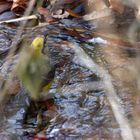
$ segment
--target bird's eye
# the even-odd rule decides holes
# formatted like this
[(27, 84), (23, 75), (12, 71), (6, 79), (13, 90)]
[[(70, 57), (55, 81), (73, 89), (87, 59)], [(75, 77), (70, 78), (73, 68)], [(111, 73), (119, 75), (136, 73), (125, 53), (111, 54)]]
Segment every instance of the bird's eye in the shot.
[(40, 37), (38, 37), (34, 39), (31, 45), (34, 49), (42, 49), (43, 47), (44, 39)]
[(41, 48), (41, 45), (37, 45), (37, 48)]

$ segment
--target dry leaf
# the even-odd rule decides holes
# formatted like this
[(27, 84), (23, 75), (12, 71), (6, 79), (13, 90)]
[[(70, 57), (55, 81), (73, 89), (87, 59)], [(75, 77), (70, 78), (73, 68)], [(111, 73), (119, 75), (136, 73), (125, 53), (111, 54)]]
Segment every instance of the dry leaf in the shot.
[(24, 12), (27, 6), (29, 0), (13, 0), (13, 4), (11, 8), (11, 9), (15, 14), (19, 16), (23, 15)]
[(80, 15), (76, 13), (72, 10), (68, 8), (66, 8), (66, 10), (71, 16), (76, 17), (82, 17)]
[(56, 20), (51, 16), (51, 14), (48, 9), (41, 7), (38, 8), (38, 12), (41, 16), (42, 14), (43, 19), (41, 20), (48, 22), (52, 22)]
[(41, 132), (37, 134), (36, 134), (33, 139), (34, 140), (47, 140), (47, 138), (45, 134), (46, 133)]
[(8, 2), (0, 0), (0, 13), (1, 13), (5, 11), (10, 9), (12, 5), (12, 3), (10, 2)]

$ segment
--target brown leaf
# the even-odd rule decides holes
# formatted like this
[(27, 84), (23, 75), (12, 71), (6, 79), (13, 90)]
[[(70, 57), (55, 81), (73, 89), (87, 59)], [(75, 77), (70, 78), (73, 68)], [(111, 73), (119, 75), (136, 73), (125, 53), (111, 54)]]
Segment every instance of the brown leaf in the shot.
[(11, 2), (1, 1), (0, 2), (0, 13), (4, 12), (5, 11), (10, 9), (12, 4)]
[(43, 19), (42, 17), (42, 20), (48, 22), (52, 22), (56, 20), (51, 16), (51, 14), (48, 9), (41, 7), (38, 8), (38, 12), (41, 16), (42, 14)]
[(36, 134), (33, 139), (34, 140), (47, 140), (47, 138), (45, 134), (46, 133), (41, 132), (37, 134)]
[(11, 9), (15, 14), (19, 16), (23, 15), (24, 12), (27, 6), (29, 0), (13, 0), (13, 4), (11, 8)]
[(66, 8), (66, 10), (71, 16), (76, 17), (82, 17), (80, 15), (76, 13), (72, 10), (68, 8)]

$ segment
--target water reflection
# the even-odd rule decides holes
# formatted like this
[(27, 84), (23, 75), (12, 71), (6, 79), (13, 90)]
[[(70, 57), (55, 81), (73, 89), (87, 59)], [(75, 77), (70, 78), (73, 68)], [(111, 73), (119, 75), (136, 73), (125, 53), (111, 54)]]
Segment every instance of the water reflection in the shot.
[[(98, 42), (93, 43), (89, 42), (84, 39), (80, 39), (71, 35), (68, 33), (61, 31), (64, 26), (70, 26), (68, 25), (63, 25), (64, 20), (62, 23), (52, 25), (39, 29), (42, 34), (49, 32), (47, 38), (47, 42), (49, 47), (50, 53), (51, 63), (55, 64), (57, 67), (55, 80), (51, 88), (50, 93), (55, 94), (55, 101), (58, 108), (58, 113), (51, 119), (50, 124), (45, 130), (48, 137), (54, 139), (76, 140), (89, 139), (121, 139), (121, 131), (114, 115), (108, 99), (108, 93), (105, 89), (105, 85), (102, 79), (103, 75), (99, 72), (97, 68), (96, 63), (104, 67), (109, 70), (109, 72), (113, 78), (111, 79), (115, 88), (115, 90), (120, 98), (119, 103), (124, 107), (123, 114), (131, 119), (133, 116), (133, 112), (136, 113), (134, 110), (134, 103), (136, 100), (135, 94), (137, 89), (135, 83), (137, 78), (137, 84), (139, 84), (135, 69), (137, 65), (135, 58), (129, 58), (125, 53), (123, 54), (121, 50), (115, 47), (104, 45), (104, 47)], [(11, 102), (6, 107), (6, 122), (2, 123), (5, 124), (1, 127), (1, 131), (8, 131), (20, 135), (27, 131), (29, 132), (34, 131), (34, 127), (36, 126), (36, 117), (30, 121), (35, 124), (31, 125), (23, 126), (21, 122), (24, 112), (26, 109), (27, 104), (25, 100), (26, 96), (24, 93), (18, 95), (15, 99), (11, 98)], [(78, 49), (74, 50), (69, 44), (69, 42), (76, 43), (77, 47), (82, 48), (82, 52), (84, 50), (89, 57), (80, 52)], [(87, 23), (81, 25), (72, 23), (75, 28), (83, 28), (87, 29)], [(37, 30), (33, 30), (36, 32), (28, 36), (36, 35), (38, 34)]]

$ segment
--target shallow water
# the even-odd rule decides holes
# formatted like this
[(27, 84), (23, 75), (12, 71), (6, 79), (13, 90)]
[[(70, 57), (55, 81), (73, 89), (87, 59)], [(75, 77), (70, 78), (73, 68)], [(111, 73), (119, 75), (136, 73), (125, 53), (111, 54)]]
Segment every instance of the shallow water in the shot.
[[(48, 138), (52, 139), (77, 140), (105, 139), (110, 140), (122, 139), (120, 127), (113, 112), (108, 98), (108, 94), (105, 89), (106, 89), (101, 75), (96, 66), (90, 68), (89, 59), (85, 56), (81, 54), (79, 57), (71, 47), (70, 48), (69, 42), (74, 43), (79, 47), (86, 52), (92, 61), (105, 69), (109, 72), (112, 79), (111, 80), (119, 100), (121, 106), (123, 111), (123, 116), (128, 118), (130, 122), (131, 126), (137, 130), (137, 128), (135, 124), (138, 120), (137, 111), (133, 108), (139, 104), (138, 92), (137, 88), (138, 88), (137, 68), (138, 58), (136, 57), (129, 57), (128, 53), (117, 47), (112, 46), (108, 46), (102, 37), (98, 40), (94, 40), (92, 43), (88, 41), (89, 39), (79, 37), (73, 33), (68, 32), (69, 30), (65, 30), (65, 28), (70, 28), (71, 24), (73, 29), (86, 30), (87, 34), (96, 32), (95, 27), (91, 25), (84, 21), (83, 22), (78, 20), (79, 21), (75, 21), (69, 25), (67, 21), (53, 24), (46, 27), (36, 28), (28, 37), (37, 36), (35, 35), (47, 33), (47, 45), (49, 46), (51, 63), (57, 65), (56, 73), (54, 82), (51, 88), (50, 93), (55, 95), (55, 103), (57, 107), (57, 115), (51, 119), (49, 127), (45, 131)], [(4, 113), (4, 117), (0, 130), (1, 132), (6, 131), (22, 136), (23, 139), (27, 139), (26, 135), (23, 136), (24, 132), (33, 132), (36, 125), (36, 118), (31, 119), (32, 125), (23, 126), (21, 122), (28, 103), (27, 104), (28, 98), (24, 92), (22, 92), (13, 98), (12, 97), (10, 102), (5, 106), (6, 110), (2, 114)], [(14, 29), (0, 27), (6, 31), (4, 32), (11, 31), (10, 34), (16, 33)], [(0, 40), (1, 39), (0, 43), (4, 43), (0, 47), (1, 48), (6, 44), (3, 41), (3, 31), (0, 35)], [(9, 43), (5, 49), (7, 50), (10, 44), (10, 41)], [(80, 33), (85, 36), (85, 31)], [(137, 138), (137, 131), (133, 131), (134, 135), (136, 133)], [(100, 42), (102, 39), (104, 42)], [(84, 58), (81, 59), (81, 55)], [(84, 65), (87, 64), (87, 67)]]

